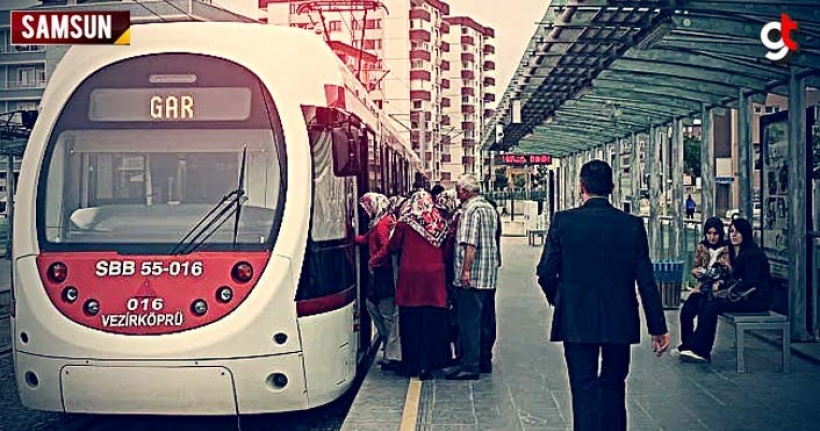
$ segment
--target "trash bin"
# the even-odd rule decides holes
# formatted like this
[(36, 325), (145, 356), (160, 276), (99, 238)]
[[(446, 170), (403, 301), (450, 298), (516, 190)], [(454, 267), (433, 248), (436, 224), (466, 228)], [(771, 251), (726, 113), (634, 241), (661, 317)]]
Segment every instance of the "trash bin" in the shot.
[(654, 276), (661, 294), (662, 304), (664, 309), (679, 309), (681, 301), (683, 278), (683, 260), (660, 260), (653, 263)]

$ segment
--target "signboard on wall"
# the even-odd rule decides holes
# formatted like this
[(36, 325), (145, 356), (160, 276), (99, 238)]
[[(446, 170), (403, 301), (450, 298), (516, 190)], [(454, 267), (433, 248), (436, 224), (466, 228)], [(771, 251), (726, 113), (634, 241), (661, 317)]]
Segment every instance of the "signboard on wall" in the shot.
[(528, 165), (552, 165), (552, 157), (548, 154), (525, 154), (517, 153), (515, 154), (504, 154), (500, 155), (500, 163), (507, 165), (515, 165), (519, 166)]
[[(772, 275), (778, 278), (787, 279), (789, 251), (788, 235), (790, 203), (789, 194), (788, 111), (782, 111), (777, 113), (761, 117), (761, 132), (762, 172), (760, 185), (762, 194), (760, 222), (762, 246), (770, 261)], [(807, 111), (806, 124), (808, 129), (807, 138), (809, 170), (812, 164), (812, 131), (814, 123), (814, 111), (810, 107)]]

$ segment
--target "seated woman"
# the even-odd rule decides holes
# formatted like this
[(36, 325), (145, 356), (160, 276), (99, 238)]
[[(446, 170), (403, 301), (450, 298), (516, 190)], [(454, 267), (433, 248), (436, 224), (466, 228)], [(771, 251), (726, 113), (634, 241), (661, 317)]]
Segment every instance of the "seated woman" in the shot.
[[(692, 271), (693, 276), (698, 279), (697, 287), (689, 294), (680, 311), (679, 317), (680, 321), (681, 343), (677, 348), (678, 352), (691, 349), (689, 345), (694, 331), (694, 323), (708, 297), (708, 292), (703, 292), (704, 282), (710, 269), (717, 266), (729, 267), (729, 245), (724, 236), (723, 222), (718, 217), (709, 217), (704, 224), (704, 240), (699, 243), (695, 252), (694, 263)], [(711, 288), (711, 283), (707, 283), (707, 288)]]
[[(745, 218), (737, 218), (732, 221), (729, 231), (730, 247), (730, 260), (732, 267), (732, 275), (736, 283), (733, 288), (736, 294), (731, 300), (711, 299), (705, 303), (698, 317), (698, 325), (686, 349), (679, 352), (682, 360), (697, 362), (707, 362), (711, 360), (711, 353), (715, 339), (718, 315), (723, 312), (760, 312), (768, 310), (773, 299), (773, 295), (770, 284), (770, 271), (768, 261), (764, 253), (754, 241), (751, 224)], [(714, 289), (717, 290), (723, 287), (721, 282), (716, 282)]]

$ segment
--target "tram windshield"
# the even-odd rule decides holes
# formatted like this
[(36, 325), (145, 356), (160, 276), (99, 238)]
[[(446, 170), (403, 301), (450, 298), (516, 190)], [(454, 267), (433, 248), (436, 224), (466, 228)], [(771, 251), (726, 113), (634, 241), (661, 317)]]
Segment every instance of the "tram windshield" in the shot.
[[(266, 244), (271, 234), (279, 198), (280, 165), (274, 146), (274, 136), (271, 130), (245, 129), (159, 129), (121, 130), (64, 130), (58, 137), (46, 165), (44, 211), (45, 236), (48, 243), (71, 244), (176, 244), (227, 194), (238, 187), (243, 150), (248, 149), (243, 186), (245, 192), (237, 228), (236, 243), (246, 249)], [(202, 249), (208, 250), (234, 244), (234, 221), (232, 217), (216, 229)]]

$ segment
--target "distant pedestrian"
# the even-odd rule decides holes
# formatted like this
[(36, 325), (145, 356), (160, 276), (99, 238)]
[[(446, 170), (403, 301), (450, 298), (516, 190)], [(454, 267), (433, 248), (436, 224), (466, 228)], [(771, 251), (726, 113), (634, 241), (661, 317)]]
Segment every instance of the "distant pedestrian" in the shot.
[(575, 431), (598, 430), (626, 431), (627, 427), (625, 389), (630, 361), (630, 345), (640, 342), (640, 324), (636, 286), (641, 299), (654, 351), (659, 356), (667, 349), (670, 341), (658, 288), (655, 283), (644, 224), (641, 218), (627, 214), (613, 207), (608, 198), (613, 189), (612, 170), (608, 164), (598, 159), (583, 165), (580, 172), (581, 207), (555, 213), (550, 225), (542, 256), (537, 268), (538, 281), (554, 310), (551, 331), (551, 341), (563, 341), (571, 391), (574, 427)]
[(685, 205), (685, 209), (686, 217), (690, 219), (694, 217), (694, 215), (697, 205), (693, 198), (691, 194), (689, 194), (686, 200)]
[(466, 174), (460, 177), (457, 183), (457, 191), (463, 207), (455, 239), (454, 290), (459, 323), (460, 365), (455, 367), (446, 374), (445, 378), (457, 380), (478, 380), (480, 372), (488, 373), (492, 372), (492, 351), (496, 337), (495, 300), (499, 262), (498, 243), (496, 237), (499, 219), (496, 209), (479, 192), (479, 184), (474, 175)]

